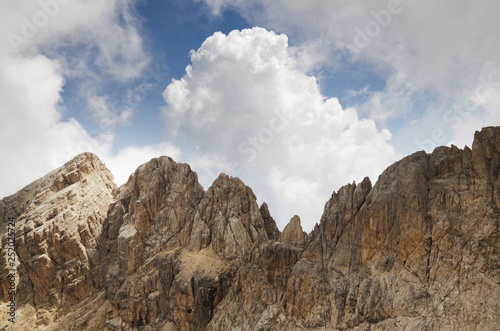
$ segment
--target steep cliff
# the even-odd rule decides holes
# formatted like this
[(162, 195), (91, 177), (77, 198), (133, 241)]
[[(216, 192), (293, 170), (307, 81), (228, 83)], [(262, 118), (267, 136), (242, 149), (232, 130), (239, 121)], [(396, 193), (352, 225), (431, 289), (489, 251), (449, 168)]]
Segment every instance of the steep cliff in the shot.
[[(15, 328), (21, 330), (35, 330), (52, 324), (58, 316), (62, 316), (74, 310), (75, 306), (91, 299), (101, 290), (92, 275), (102, 262), (98, 247), (110, 203), (113, 201), (116, 188), (111, 174), (95, 155), (86, 153), (78, 156), (63, 166), (31, 184), (12, 196), (3, 199), (0, 205), (1, 229), (6, 230), (8, 217), (16, 218), (15, 232), (17, 253), (17, 307)], [(9, 302), (8, 290), (9, 286), (6, 243), (6, 234), (2, 232), (2, 250), (0, 264), (2, 286), (0, 293), (3, 302)], [(10, 325), (5, 314), (7, 310), (2, 302), (1, 317), (6, 326)]]
[[(2, 329), (11, 330), (417, 330), (498, 330), (500, 326), (500, 128), (489, 127), (475, 134), (473, 148), (439, 147), (431, 154), (417, 152), (396, 163), (383, 172), (373, 186), (369, 179), (342, 187), (326, 204), (321, 221), (309, 235), (303, 232), (298, 215), (294, 217), (280, 234), (265, 202), (259, 209), (254, 193), (241, 180), (221, 174), (206, 191), (198, 184), (197, 175), (185, 164), (179, 164), (167, 157), (160, 157), (140, 166), (124, 185), (117, 189), (109, 172), (94, 154), (85, 153), (13, 195), (0, 201), (2, 245), (1, 268)], [(10, 217), (16, 217), (17, 273), (17, 308), (15, 325), (7, 321), (8, 278), (6, 221)]]

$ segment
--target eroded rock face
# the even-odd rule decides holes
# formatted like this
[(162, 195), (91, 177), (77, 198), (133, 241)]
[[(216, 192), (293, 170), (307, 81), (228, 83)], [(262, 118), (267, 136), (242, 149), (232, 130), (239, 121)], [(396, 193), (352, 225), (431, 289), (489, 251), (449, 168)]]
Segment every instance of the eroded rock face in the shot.
[(275, 221), (272, 217), (269, 211), (268, 205), (264, 202), (261, 206), (260, 209), (261, 215), (264, 222), (264, 225), (266, 230), (267, 236), (269, 240), (278, 240), (279, 238), (280, 232), (276, 225)]
[(169, 157), (160, 157), (140, 166), (124, 185), (120, 187), (116, 201), (110, 206), (108, 219), (104, 226), (105, 235), (102, 242), (102, 257), (106, 268), (102, 270), (102, 277), (106, 290), (106, 297), (111, 301), (116, 313), (113, 319), (108, 323), (108, 327), (139, 327), (153, 323), (159, 317), (166, 318), (169, 310), (164, 307), (170, 304), (171, 295), (170, 290), (175, 284), (177, 270), (182, 263), (180, 248), (188, 242), (191, 229), (194, 210), (204, 195), (204, 190), (198, 182), (196, 174), (185, 164), (177, 164)]
[[(98, 243), (102, 235), (102, 226), (107, 216), (107, 210), (114, 197), (113, 191), (116, 190), (112, 175), (95, 155), (87, 153), (78, 156), (60, 168), (29, 185), (17, 193), (3, 199), (0, 214), (4, 230), (7, 218), (16, 217), (16, 234), (18, 282), (17, 289), (18, 321), (17, 326), (21, 329), (37, 328), (49, 324), (59, 315), (63, 315), (70, 311), (74, 305), (85, 300), (92, 294), (98, 290), (92, 273), (100, 263)], [(1, 264), (2, 288), (0, 293), (3, 300), (7, 301), (8, 295), (6, 279), (7, 269), (5, 251), (2, 250)], [(5, 248), (6, 235), (2, 237), (2, 244)]]
[(302, 229), (299, 216), (295, 215), (286, 226), (281, 234), (280, 239), (281, 241), (293, 243), (303, 243), (307, 240), (307, 235)]
[[(311, 235), (311, 239), (300, 260), (294, 268), (289, 284), (299, 283), (308, 289), (322, 288), (324, 291), (312, 291), (315, 300), (308, 300), (309, 296), (295, 286), (287, 303), (303, 302), (302, 308), (294, 314), (295, 319), (308, 326), (347, 329), (429, 329), (433, 330), (494, 329), (500, 322), (493, 312), (499, 309), (499, 241), (498, 158), (500, 154), (500, 128), (487, 128), (476, 134), (473, 150), (441, 147), (430, 154), (418, 152), (389, 167), (380, 177), (373, 189), (367, 179), (358, 185), (348, 185), (332, 195), (319, 226)], [(328, 275), (323, 281), (304, 268), (302, 264), (322, 275)]]
[[(486, 128), (476, 133), (473, 148), (439, 147), (431, 154), (417, 152), (390, 166), (373, 185), (369, 179), (347, 185), (331, 195), (320, 222), (309, 235), (304, 233), (296, 215), (280, 234), (265, 202), (259, 209), (253, 191), (238, 179), (221, 174), (205, 192), (199, 184), (196, 175), (187, 164), (179, 164), (167, 157), (156, 158), (139, 167), (126, 184), (117, 189), (109, 172), (94, 154), (83, 154), (12, 196), (0, 200), (2, 247), (6, 245), (5, 224), (7, 217), (17, 217), (16, 229), (18, 269), (18, 323), (13, 327), (3, 320), (3, 328), (23, 330), (396, 330), (497, 330), (500, 323), (500, 246), (499, 238), (500, 200), (500, 128)], [(3, 308), (7, 304), (6, 257), (3, 248), (1, 260), (2, 286), (0, 294)]]
[(207, 191), (195, 214), (193, 228), (189, 244), (189, 249), (196, 250), (210, 247), (219, 255), (227, 260), (241, 259), (248, 254), (254, 244), (262, 243), (267, 241), (267, 231), (260, 210), (256, 202), (256, 198), (251, 189), (245, 185), (241, 180), (221, 174)]
[[(247, 264), (242, 269), (240, 287), (221, 303), (220, 310), (209, 325), (210, 329), (273, 330), (347, 330), (460, 330), (475, 329), (496, 330), (500, 324), (500, 317), (495, 312), (500, 308), (499, 255), (499, 218), (498, 182), (500, 146), (500, 128), (486, 128), (476, 134), (473, 150), (442, 147), (429, 154), (418, 152), (389, 167), (379, 178), (374, 187), (367, 177), (362, 183), (348, 185), (335, 192), (327, 203), (320, 223), (309, 236), (305, 246), (294, 255), (289, 244), (284, 249), (275, 251), (275, 261), (286, 260), (287, 268), (280, 268), (281, 263), (275, 263), (271, 269), (278, 271), (286, 280), (278, 282), (267, 270), (262, 252), (269, 248), (269, 244), (256, 250)], [(260, 293), (271, 294), (258, 296), (246, 288), (248, 283)]]

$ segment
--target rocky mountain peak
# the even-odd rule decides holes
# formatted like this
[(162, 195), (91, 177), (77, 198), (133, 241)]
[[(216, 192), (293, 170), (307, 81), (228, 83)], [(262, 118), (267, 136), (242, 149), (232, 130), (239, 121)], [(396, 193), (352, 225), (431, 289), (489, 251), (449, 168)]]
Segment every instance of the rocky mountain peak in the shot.
[(497, 181), (499, 177), (500, 167), (500, 158), (499, 154), (500, 150), (500, 131), (499, 127), (488, 127), (475, 133), (472, 151), (472, 158), (474, 166), (474, 170), (476, 175), (481, 178), (486, 178), (491, 181)]
[(280, 239), (282, 241), (288, 242), (303, 243), (307, 240), (307, 234), (303, 230), (300, 221), (300, 216), (294, 215), (286, 226), (281, 234)]
[(260, 209), (261, 215), (263, 219), (267, 235), (269, 240), (278, 240), (280, 233), (279, 229), (278, 229), (275, 221), (272, 217), (269, 210), (267, 203), (264, 202), (261, 206)]
[[(13, 195), (0, 200), (2, 251), (0, 262), (3, 329), (12, 330), (397, 330), (496, 330), (500, 324), (500, 226), (500, 127), (490, 127), (476, 133), (472, 148), (439, 147), (431, 153), (417, 152), (388, 167), (373, 185), (369, 179), (342, 187), (327, 201), (320, 222), (308, 236), (303, 232), (299, 216), (294, 216), (280, 233), (266, 203), (258, 207), (255, 193), (239, 179), (221, 174), (205, 192), (190, 166), (163, 156), (141, 165), (120, 188), (116, 188), (111, 174), (94, 154), (84, 153)], [(8, 217), (16, 217), (17, 324), (8, 324), (5, 313), (9, 295), (5, 224)]]
[[(27, 322), (18, 324), (27, 329), (36, 329), (37, 323), (49, 325), (54, 317), (48, 312), (57, 307), (62, 314), (71, 310), (72, 305), (83, 300), (94, 291), (94, 284), (89, 276), (99, 262), (97, 247), (109, 205), (113, 201), (116, 188), (111, 174), (98, 157), (90, 153), (83, 153), (62, 166), (24, 188), (17, 193), (2, 200), (0, 214), (2, 218), (2, 232), (8, 217), (14, 217), (16, 221), (17, 268), (19, 275), (17, 304), (22, 308), (19, 319)], [(2, 258), (2, 288), (1, 297), (7, 301), (8, 295), (6, 259)], [(33, 317), (41, 316), (38, 322)]]
[(240, 179), (221, 174), (206, 192), (195, 213), (192, 233), (189, 248), (194, 249), (201, 249), (210, 246), (218, 254), (229, 259), (240, 258), (247, 254), (253, 244), (266, 241), (267, 234), (265, 225), (253, 191), (243, 183)]

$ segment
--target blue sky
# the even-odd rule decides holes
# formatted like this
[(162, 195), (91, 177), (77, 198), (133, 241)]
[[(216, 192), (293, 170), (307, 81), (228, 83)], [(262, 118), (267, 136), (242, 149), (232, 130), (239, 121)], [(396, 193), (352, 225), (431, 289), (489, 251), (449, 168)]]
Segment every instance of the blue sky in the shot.
[(140, 164), (160, 155), (169, 155), (179, 162), (188, 162), (198, 174), (202, 185), (207, 189), (221, 171), (239, 177), (254, 190), (260, 203), (266, 201), (280, 228), (295, 214), (300, 215), (305, 229), (309, 231), (320, 218), (324, 204), (332, 193), (343, 185), (369, 176), (374, 183), (385, 167), (407, 154), (424, 149), (429, 152), (438, 145), (470, 145), (474, 132), (484, 126), (499, 125), (500, 59), (499, 23), (496, 17), (500, 4), (494, 1), (433, 1), (385, 0), (348, 2), (337, 0), (300, 1), (296, 0), (173, 0), (167, 1), (22, 0), (2, 3), (0, 30), (0, 97), (2, 143), (0, 195), (7, 196), (83, 151), (93, 151), (105, 162), (120, 186)]

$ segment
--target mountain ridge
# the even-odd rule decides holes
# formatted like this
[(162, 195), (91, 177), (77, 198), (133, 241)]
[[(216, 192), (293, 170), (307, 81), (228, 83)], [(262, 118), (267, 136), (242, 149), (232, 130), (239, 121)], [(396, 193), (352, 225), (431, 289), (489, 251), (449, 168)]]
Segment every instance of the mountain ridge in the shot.
[(260, 207), (252, 190), (237, 178), (222, 174), (205, 191), (190, 167), (163, 156), (141, 165), (123, 186), (117, 188), (110, 173), (94, 154), (84, 153), (0, 202), (2, 246), (1, 266), (3, 306), (9, 301), (8, 291), (5, 224), (9, 217), (16, 217), (17, 269), (17, 324), (8, 324), (6, 314), (2, 320), (5, 329), (73, 330), (270, 330), (398, 330), (406, 327), (414, 330), (495, 329), (500, 325), (500, 262), (499, 227), (500, 203), (500, 127), (488, 127), (475, 134), (473, 148), (439, 147), (431, 153), (416, 152), (388, 167), (373, 186), (369, 179), (346, 185), (334, 192), (326, 204), (320, 221), (309, 234), (303, 232), (298, 215), (280, 233), (265, 202)]

